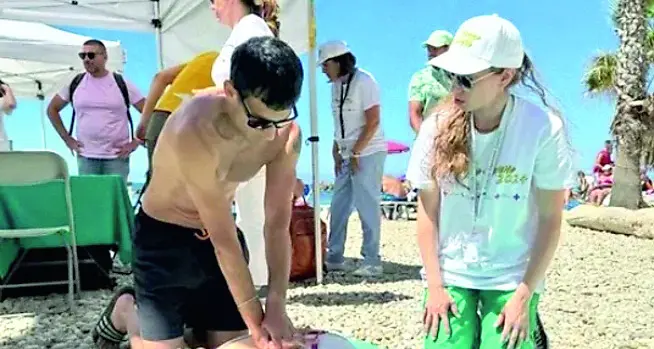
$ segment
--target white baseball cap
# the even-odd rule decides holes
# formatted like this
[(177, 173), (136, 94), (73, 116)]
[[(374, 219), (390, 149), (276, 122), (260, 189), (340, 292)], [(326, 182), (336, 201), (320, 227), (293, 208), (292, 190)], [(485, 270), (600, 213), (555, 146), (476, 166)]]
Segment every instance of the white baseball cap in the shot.
[(447, 31), (443, 30), (437, 30), (432, 32), (426, 41), (423, 42), (423, 46), (431, 46), (436, 48), (444, 46), (450, 45), (453, 39), (453, 37), (451, 33)]
[(340, 56), (351, 52), (351, 51), (346, 43), (347, 42), (335, 40), (323, 43), (319, 48), (318, 56), (318, 60), (317, 64), (320, 65), (326, 61), (332, 58)]
[(448, 51), (432, 59), (428, 62), (434, 66), (458, 75), (470, 75), (492, 67), (499, 68), (521, 68), (525, 54), (519, 30), (510, 22), (494, 14), (474, 17), (465, 21), (458, 29)]

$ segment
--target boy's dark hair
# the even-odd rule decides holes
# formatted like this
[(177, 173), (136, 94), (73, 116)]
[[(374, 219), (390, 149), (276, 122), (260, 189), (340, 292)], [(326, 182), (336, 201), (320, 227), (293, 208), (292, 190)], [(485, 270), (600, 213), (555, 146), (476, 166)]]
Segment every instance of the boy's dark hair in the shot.
[(299, 58), (288, 44), (276, 38), (270, 37), (254, 37), (238, 46), (233, 53), (231, 60), (230, 78), (235, 88), (243, 99), (250, 97), (260, 98), (265, 105), (274, 110), (282, 110), (292, 108), (299, 98), (303, 81), (303, 68)]
[(106, 53), (106, 47), (102, 41), (95, 39), (91, 39), (86, 41), (83, 43), (83, 46), (96, 46), (101, 48), (102, 52)]
[(348, 52), (342, 55), (329, 59), (339, 64), (339, 77), (345, 76), (350, 74), (354, 72), (356, 65), (356, 58), (353, 54)]

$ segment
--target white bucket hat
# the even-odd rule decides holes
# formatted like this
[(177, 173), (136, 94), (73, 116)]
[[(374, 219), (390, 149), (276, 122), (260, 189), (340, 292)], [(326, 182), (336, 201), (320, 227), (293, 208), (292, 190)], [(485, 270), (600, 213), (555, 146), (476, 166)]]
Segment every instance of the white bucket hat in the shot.
[(336, 41), (329, 41), (322, 44), (319, 48), (318, 56), (318, 60), (317, 64), (320, 65), (326, 61), (332, 58), (340, 56), (351, 52), (347, 44), (343, 41), (334, 40)]
[(494, 14), (474, 17), (464, 22), (457, 31), (448, 51), (432, 59), (429, 63), (434, 66), (458, 75), (470, 75), (492, 67), (499, 68), (521, 68), (525, 54), (519, 30), (510, 22)]

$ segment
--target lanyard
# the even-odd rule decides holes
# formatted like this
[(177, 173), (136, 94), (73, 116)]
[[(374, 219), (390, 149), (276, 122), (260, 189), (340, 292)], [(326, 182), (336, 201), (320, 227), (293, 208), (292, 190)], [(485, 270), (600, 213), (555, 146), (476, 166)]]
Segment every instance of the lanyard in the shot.
[(343, 111), (344, 104), (349, 92), (352, 80), (357, 71), (355, 69), (349, 76), (346, 83), (347, 85), (344, 90), (343, 85), (341, 85), (340, 93), (339, 110), (339, 114), (341, 130), (341, 139), (345, 139)]
[[(474, 158), (474, 145), (475, 141), (474, 120), (474, 115), (470, 115), (471, 120), (470, 122), (469, 135), (471, 140), (469, 148), (471, 159), (470, 173), (472, 174), (472, 180), (470, 185), (473, 196), (473, 228), (474, 230), (482, 209), (484, 200), (482, 195), (487, 191), (500, 155), (503, 144), (506, 131), (510, 122), (510, 118), (513, 114), (513, 110), (506, 110), (500, 122), (499, 133), (496, 138), (493, 146), (493, 150), (490, 158), (485, 170), (481, 174), (481, 183), (479, 188), (477, 184), (477, 167)], [(507, 104), (506, 108), (512, 108), (513, 106), (511, 98)]]

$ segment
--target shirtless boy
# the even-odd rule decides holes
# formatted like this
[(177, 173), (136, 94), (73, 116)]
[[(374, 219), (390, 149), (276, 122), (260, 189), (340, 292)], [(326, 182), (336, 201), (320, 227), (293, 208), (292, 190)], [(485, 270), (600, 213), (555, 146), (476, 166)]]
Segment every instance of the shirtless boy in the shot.
[[(289, 46), (276, 38), (252, 38), (238, 47), (233, 54), (230, 80), (225, 81), (223, 93), (194, 97), (175, 111), (164, 126), (154, 153), (152, 179), (144, 195), (142, 210), (137, 214), (133, 265), (138, 313), (144, 348), (182, 348), (183, 324), (209, 330), (209, 347), (215, 347), (232, 338), (250, 332), (258, 348), (281, 348), (282, 342), (291, 342), (294, 329), (286, 314), (285, 304), (290, 268), (290, 238), (288, 234), (292, 206), (278, 203), (290, 202), (296, 177), (295, 169), (301, 145), (300, 129), (293, 121), (297, 115), (294, 107), (300, 93), (303, 77), (301, 62)], [(246, 247), (239, 240), (231, 211), (235, 187), (255, 174), (266, 165), (265, 228), (266, 250), (270, 276), (265, 315), (258, 299), (244, 255)]]

